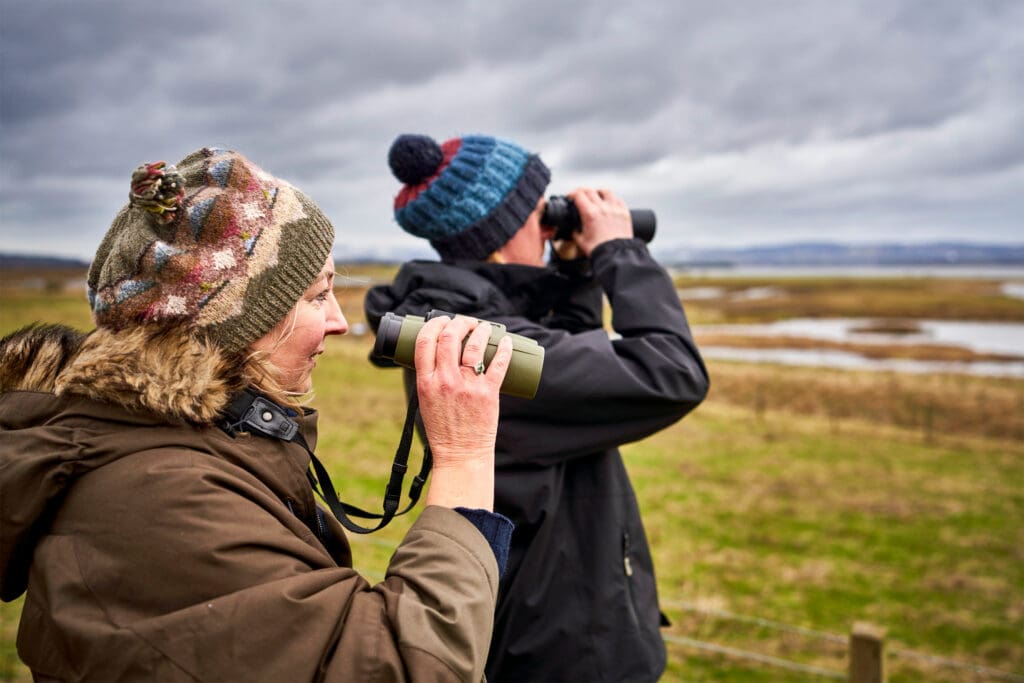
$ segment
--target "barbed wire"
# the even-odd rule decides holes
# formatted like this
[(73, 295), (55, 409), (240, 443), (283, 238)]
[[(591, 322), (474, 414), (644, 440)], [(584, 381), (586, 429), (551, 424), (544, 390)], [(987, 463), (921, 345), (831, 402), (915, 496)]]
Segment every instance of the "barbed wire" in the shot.
[[(764, 627), (818, 638), (843, 644), (848, 643), (850, 636), (808, 628), (748, 615), (743, 615), (716, 608), (710, 608), (683, 601), (669, 601), (661, 600), (663, 606), (680, 610), (703, 613), (729, 620), (751, 623)], [(1024, 683), (1024, 675), (1009, 672), (973, 663), (965, 662), (942, 656), (919, 652), (901, 648), (889, 647), (885, 650), (892, 656), (926, 661), (931, 664), (964, 670), (1013, 683)]]
[(742, 615), (720, 609), (705, 607), (696, 604), (683, 601), (672, 601), (660, 600), (662, 606), (679, 610), (704, 613), (724, 619), (755, 624), (761, 626), (818, 638), (847, 645), (849, 636), (774, 621), (754, 616)]
[(844, 673), (829, 669), (820, 668), (762, 654), (693, 639), (687, 637), (664, 634), (663, 638), (665, 641), (729, 656), (753, 660), (776, 667), (845, 681), (846, 677)]
[(888, 648), (887, 652), (891, 655), (899, 657), (925, 660), (932, 664), (971, 671), (974, 673), (1013, 683), (1024, 683), (1024, 675), (1004, 671), (981, 665), (963, 662), (936, 655), (895, 648)]

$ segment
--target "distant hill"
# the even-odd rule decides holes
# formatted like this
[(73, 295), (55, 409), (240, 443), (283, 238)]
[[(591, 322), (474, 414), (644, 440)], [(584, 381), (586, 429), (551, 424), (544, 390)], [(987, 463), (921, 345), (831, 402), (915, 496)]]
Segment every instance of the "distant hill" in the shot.
[(32, 270), (65, 268), (83, 270), (88, 268), (89, 262), (81, 260), (40, 255), (25, 255), (0, 253), (0, 270)]
[[(736, 248), (682, 248), (659, 245), (655, 239), (650, 248), (663, 263), (679, 266), (695, 265), (738, 266), (905, 266), (946, 265), (996, 265), (1001, 266), (1024, 265), (1024, 244), (1007, 245), (961, 242), (941, 242), (914, 244), (885, 243), (869, 244), (847, 244), (827, 242), (799, 242)], [(436, 255), (425, 246), (420, 248), (335, 248), (335, 258), (342, 263), (398, 263), (417, 258), (434, 259)], [(0, 270), (57, 268), (85, 269), (90, 265), (86, 261), (41, 255), (0, 254)]]

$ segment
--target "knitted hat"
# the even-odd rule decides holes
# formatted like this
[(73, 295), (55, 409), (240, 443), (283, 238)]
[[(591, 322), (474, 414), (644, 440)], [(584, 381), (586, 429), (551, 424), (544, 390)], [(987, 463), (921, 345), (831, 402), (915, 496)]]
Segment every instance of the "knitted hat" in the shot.
[(432, 138), (421, 135), (399, 135), (389, 150), (389, 165), (396, 178), (405, 184), (394, 200), (395, 218), (404, 230), (416, 236), (428, 239), (444, 260), (465, 259), (483, 260), (506, 243), (521, 228), (543, 194), (550, 179), (550, 172), (540, 158), (511, 142), (491, 137), (477, 135), (451, 139), (439, 145)]
[(179, 324), (201, 332), (227, 351), (240, 351), (269, 331), (287, 314), (319, 274), (333, 245), (334, 228), (313, 202), (289, 184), (270, 175), (237, 152), (207, 147), (187, 156), (175, 167), (158, 162), (140, 166), (133, 174), (128, 204), (119, 212), (99, 247), (88, 273), (88, 294), (96, 326), (119, 329), (142, 324)]

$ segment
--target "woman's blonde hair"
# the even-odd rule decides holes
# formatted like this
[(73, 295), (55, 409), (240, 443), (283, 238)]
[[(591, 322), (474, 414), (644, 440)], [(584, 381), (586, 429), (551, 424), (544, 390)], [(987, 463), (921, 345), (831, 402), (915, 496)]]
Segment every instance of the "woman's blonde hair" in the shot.
[(294, 307), (287, 315), (285, 320), (290, 319), (287, 331), (282, 332), (270, 349), (255, 349), (251, 344), (246, 352), (242, 369), (243, 378), (248, 385), (256, 389), (281, 406), (302, 412), (303, 406), (309, 402), (313, 396), (312, 392), (297, 392), (286, 389), (280, 381), (285, 372), (270, 359), (272, 353), (292, 335), (296, 318)]

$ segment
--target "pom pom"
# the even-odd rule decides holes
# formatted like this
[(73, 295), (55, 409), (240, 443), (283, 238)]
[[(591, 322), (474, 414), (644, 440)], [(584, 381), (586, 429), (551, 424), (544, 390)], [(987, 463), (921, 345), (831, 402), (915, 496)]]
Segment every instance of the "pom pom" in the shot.
[(389, 165), (395, 177), (406, 185), (418, 185), (436, 173), (444, 158), (442, 150), (438, 143), (428, 136), (403, 134), (396, 138), (390, 149), (388, 157)]
[(163, 161), (140, 165), (132, 174), (129, 198), (130, 203), (152, 213), (160, 223), (167, 224), (175, 219), (185, 194), (184, 179), (173, 165), (169, 166)]

